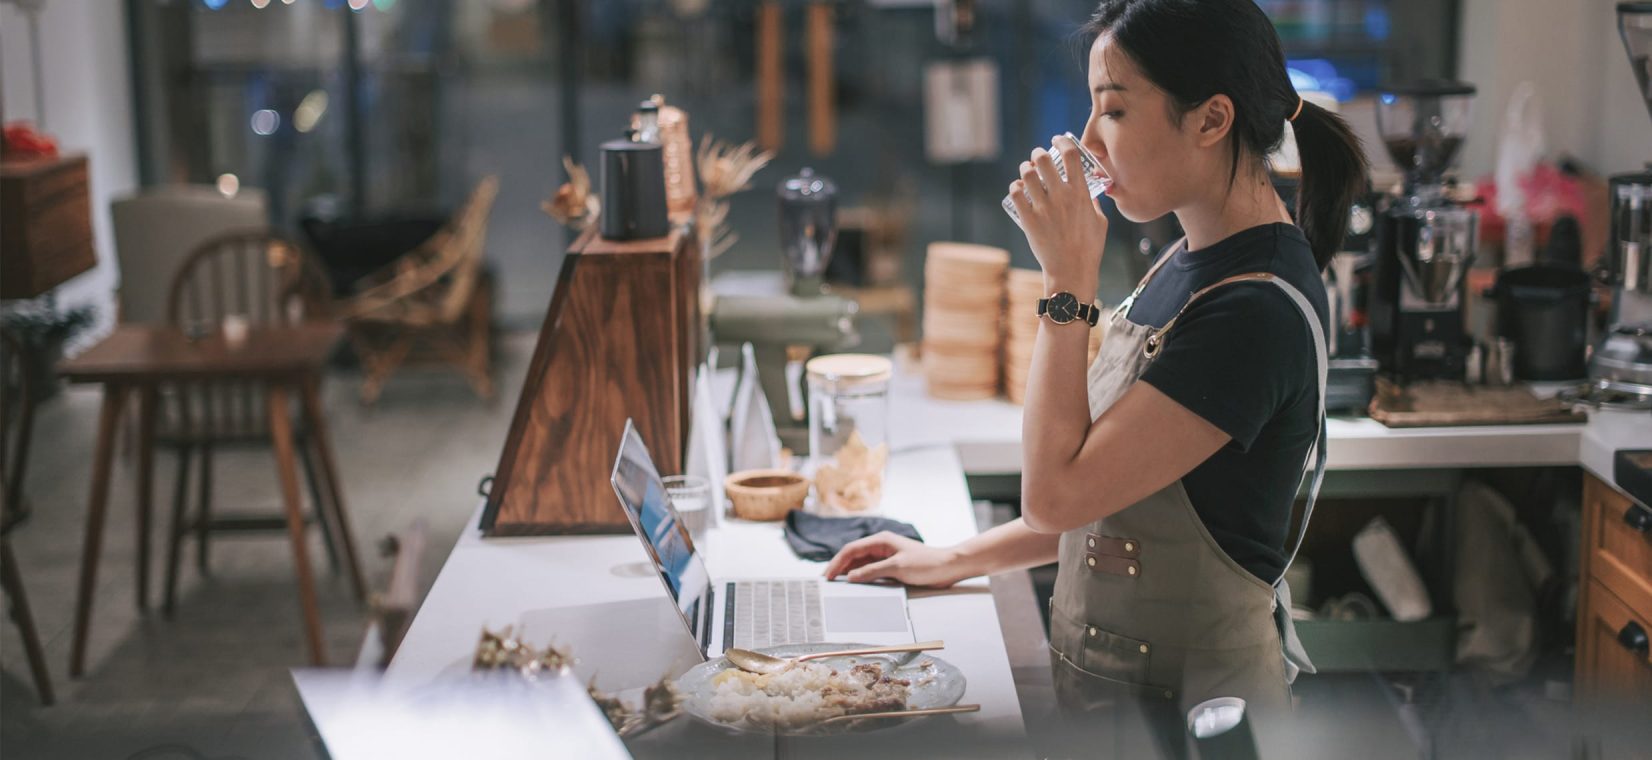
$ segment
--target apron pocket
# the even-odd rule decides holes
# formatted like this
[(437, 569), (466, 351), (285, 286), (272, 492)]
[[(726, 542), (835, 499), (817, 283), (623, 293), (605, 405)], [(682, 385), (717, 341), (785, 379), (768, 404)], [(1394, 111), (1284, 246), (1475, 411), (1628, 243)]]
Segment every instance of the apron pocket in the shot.
[(1144, 685), (1148, 680), (1151, 648), (1147, 642), (1118, 635), (1092, 625), (1086, 625), (1083, 632), (1080, 668), (1111, 680)]
[(1051, 654), (1054, 689), (1063, 709), (1070, 712), (1084, 712), (1112, 707), (1124, 702), (1173, 700), (1175, 695), (1173, 690), (1141, 681), (1123, 679), (1116, 674), (1094, 672), (1051, 646)]
[(1052, 603), (1050, 648), (1057, 690), (1068, 704), (1085, 704), (1111, 701), (1112, 696), (1124, 694), (1137, 697), (1172, 698), (1172, 690), (1149, 682), (1152, 647), (1148, 642), (1119, 635), (1096, 626), (1078, 623), (1063, 615)]

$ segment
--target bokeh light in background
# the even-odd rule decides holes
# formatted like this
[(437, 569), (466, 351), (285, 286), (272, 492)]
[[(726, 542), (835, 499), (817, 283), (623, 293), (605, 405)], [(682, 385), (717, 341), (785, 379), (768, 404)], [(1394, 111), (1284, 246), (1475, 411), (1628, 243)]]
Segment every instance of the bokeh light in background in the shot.
[(300, 133), (309, 133), (325, 113), (328, 105), (328, 97), (325, 91), (317, 89), (310, 92), (304, 97), (293, 113), (293, 127)]
[(251, 129), (257, 134), (264, 136), (273, 135), (280, 125), (280, 118), (278, 113), (271, 109), (262, 109), (255, 112), (252, 116), (250, 122)]
[(1291, 59), (1287, 61), (1287, 70), (1294, 88), (1300, 92), (1315, 91), (1328, 93), (1340, 102), (1348, 102), (1358, 93), (1358, 84), (1350, 78), (1343, 76), (1337, 67), (1329, 60), (1316, 58), (1309, 59)]

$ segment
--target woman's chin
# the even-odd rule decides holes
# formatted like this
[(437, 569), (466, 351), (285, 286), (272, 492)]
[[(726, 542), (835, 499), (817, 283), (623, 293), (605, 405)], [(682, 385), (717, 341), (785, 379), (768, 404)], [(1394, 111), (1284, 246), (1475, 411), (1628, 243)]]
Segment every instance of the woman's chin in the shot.
[(1110, 190), (1109, 195), (1112, 199), (1119, 213), (1126, 219), (1134, 223), (1146, 223), (1162, 217), (1167, 211), (1163, 210), (1142, 208), (1132, 201), (1128, 196), (1121, 198)]

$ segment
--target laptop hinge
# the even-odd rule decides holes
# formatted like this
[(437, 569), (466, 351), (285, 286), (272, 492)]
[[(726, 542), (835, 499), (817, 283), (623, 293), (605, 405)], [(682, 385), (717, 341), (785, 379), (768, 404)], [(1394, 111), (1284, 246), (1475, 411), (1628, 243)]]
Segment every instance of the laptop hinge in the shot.
[(724, 606), (725, 614), (723, 635), (725, 652), (733, 646), (735, 635), (736, 586), (735, 582), (728, 582), (726, 588)]
[(713, 612), (715, 603), (715, 586), (708, 582), (705, 592), (705, 602), (702, 606), (701, 627), (699, 641), (702, 654), (709, 658), (711, 627), (714, 616)]

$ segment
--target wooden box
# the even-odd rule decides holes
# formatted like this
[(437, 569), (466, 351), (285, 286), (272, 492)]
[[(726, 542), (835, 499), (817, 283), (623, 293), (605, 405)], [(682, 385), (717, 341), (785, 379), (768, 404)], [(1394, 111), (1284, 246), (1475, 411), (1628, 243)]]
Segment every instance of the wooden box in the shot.
[(97, 265), (93, 243), (87, 161), (83, 154), (52, 159), (0, 163), (0, 261), (0, 300), (36, 297)]
[(703, 351), (699, 294), (701, 266), (698, 246), (691, 233), (677, 232), (666, 238), (631, 241), (606, 241), (588, 230), (566, 254), (488, 498), (481, 525), (492, 536), (631, 532), (609, 481), (626, 419), (632, 418), (662, 476), (681, 473), (688, 427), (691, 377)]

